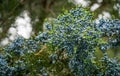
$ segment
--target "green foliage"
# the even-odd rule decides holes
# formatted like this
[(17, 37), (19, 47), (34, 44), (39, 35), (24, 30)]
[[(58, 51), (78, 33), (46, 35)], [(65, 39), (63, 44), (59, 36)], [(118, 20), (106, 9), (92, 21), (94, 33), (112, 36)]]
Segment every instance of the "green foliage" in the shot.
[[(52, 23), (46, 22), (45, 25), (47, 30), (45, 32), (41, 32), (36, 36), (30, 39), (25, 39), (21, 37), (19, 37), (14, 41), (3, 49), (3, 53), (0, 54), (0, 75), (3, 76), (22, 76), (26, 75), (31, 76), (38, 76), (36, 75), (45, 76), (96, 76), (120, 76), (120, 64), (114, 59), (110, 59), (107, 55), (106, 51), (110, 48), (118, 47), (120, 44), (120, 21), (118, 20), (107, 20), (101, 19), (98, 24), (93, 20), (93, 16), (92, 15), (88, 10), (84, 9), (79, 6), (77, 6), (77, 7), (70, 10), (71, 11), (66, 11), (62, 14), (57, 17)], [(95, 54), (96, 51), (100, 50), (102, 54), (102, 57), (98, 58)]]

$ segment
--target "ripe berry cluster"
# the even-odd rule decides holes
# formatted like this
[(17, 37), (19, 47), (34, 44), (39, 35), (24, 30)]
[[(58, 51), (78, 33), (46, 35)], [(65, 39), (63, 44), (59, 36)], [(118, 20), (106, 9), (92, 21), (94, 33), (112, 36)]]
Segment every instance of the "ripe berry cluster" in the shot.
[[(21, 37), (19, 37), (10, 44), (4, 48), (3, 47), (3, 51), (0, 55), (0, 76), (15, 76), (20, 75), (25, 76), (23, 75), (28, 75), (37, 76), (35, 75), (47, 76), (51, 75), (56, 76), (62, 76), (60, 75), (67, 76), (67, 75), (72, 76), (120, 76), (120, 65), (114, 58), (112, 59), (107, 56), (107, 50), (112, 48), (116, 48), (120, 46), (120, 20), (110, 20), (100, 19), (97, 24), (97, 22), (93, 20), (93, 15), (88, 11), (78, 6), (78, 7), (74, 8), (69, 11), (65, 11), (63, 14), (59, 15), (57, 19), (54, 19), (51, 23), (47, 22), (45, 24), (47, 30), (44, 32), (39, 33), (38, 35), (32, 38), (28, 39), (27, 40)], [(101, 50), (104, 56), (99, 59), (96, 58), (95, 53), (96, 50)]]

